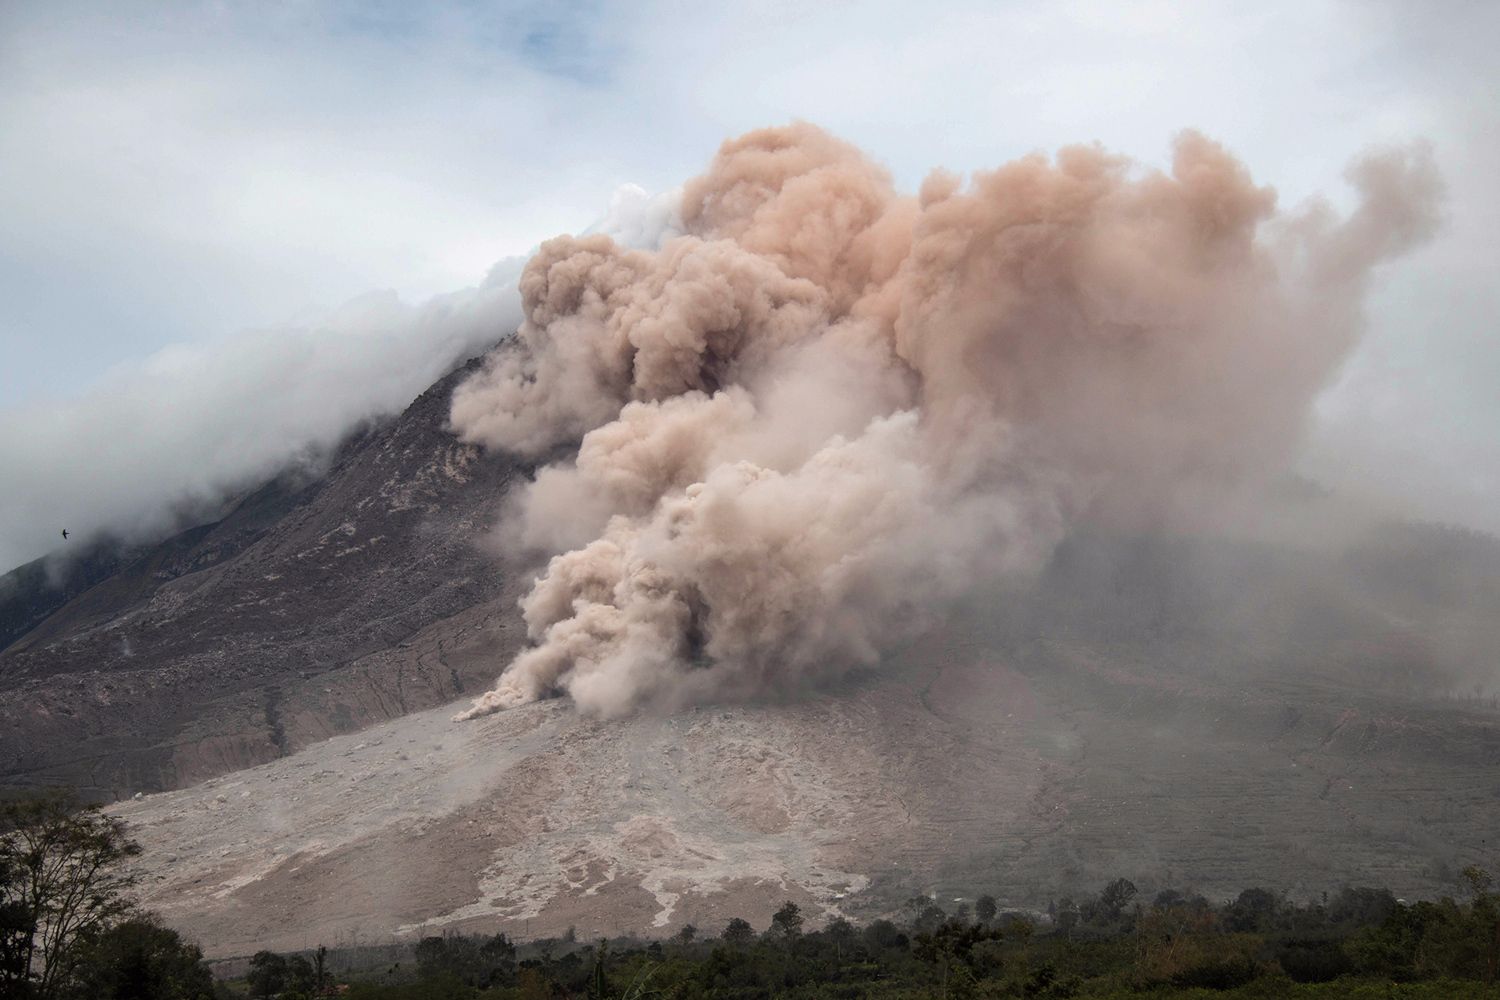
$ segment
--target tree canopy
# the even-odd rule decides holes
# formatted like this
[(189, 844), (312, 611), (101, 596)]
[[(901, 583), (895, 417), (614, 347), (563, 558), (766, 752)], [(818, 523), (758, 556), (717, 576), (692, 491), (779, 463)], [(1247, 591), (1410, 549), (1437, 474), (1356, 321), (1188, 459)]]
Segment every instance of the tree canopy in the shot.
[(0, 940), (0, 982), (7, 996), (49, 999), (62, 996), (72, 982), (84, 942), (126, 916), (132, 905), (129, 893), (136, 881), (122, 863), (141, 851), (119, 820), (61, 794), (0, 801)]

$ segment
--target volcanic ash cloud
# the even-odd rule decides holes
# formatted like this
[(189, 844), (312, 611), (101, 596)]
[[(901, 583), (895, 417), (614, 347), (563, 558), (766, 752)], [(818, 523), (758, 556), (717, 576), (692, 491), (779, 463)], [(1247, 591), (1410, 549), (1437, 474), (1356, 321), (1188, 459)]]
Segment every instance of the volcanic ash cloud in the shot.
[(1035, 572), (1069, 530), (1088, 523), (1135, 527), (1211, 523), (1233, 509), (1232, 499), (1286, 470), (1313, 399), (1358, 340), (1363, 292), (1372, 268), (1424, 240), (1434, 229), (1441, 185), (1422, 149), (1369, 155), (1348, 171), (1361, 200), (1345, 218), (1322, 204), (1288, 215), (1225, 149), (1191, 131), (1176, 140), (1170, 173), (1147, 170), (1093, 146), (1027, 157), (970, 180), (934, 172), (916, 197), (898, 195), (885, 172), (854, 148), (807, 124), (754, 132), (724, 144), (706, 174), (683, 188), (680, 234), (654, 250), (626, 250), (602, 235), (548, 241), (521, 275), (525, 323), (453, 397), (452, 426), (465, 441), (532, 458), (578, 442), (573, 459), (545, 466), (512, 505), (507, 532), (518, 543), (556, 553), (522, 604), (531, 642), (464, 718), (562, 693), (601, 716), (704, 700), (781, 694), (879, 660), (882, 650), (930, 625), (950, 602), (978, 583)]

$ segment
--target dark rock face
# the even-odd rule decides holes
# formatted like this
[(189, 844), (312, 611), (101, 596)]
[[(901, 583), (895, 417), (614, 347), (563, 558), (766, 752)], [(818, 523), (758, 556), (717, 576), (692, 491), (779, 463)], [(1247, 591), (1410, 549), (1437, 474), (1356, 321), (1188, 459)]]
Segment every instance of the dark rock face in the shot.
[(444, 429), (450, 392), (466, 366), (430, 388), (397, 418), (366, 428), (345, 443), (322, 478), (282, 476), (244, 496), (221, 518), (140, 550), (102, 549), (66, 571), (62, 588), (43, 586), (46, 570), (35, 563), (16, 572), (0, 620), (10, 644), (0, 655), (0, 789), (66, 783), (100, 799), (171, 788), (275, 758), (312, 741), (447, 701), (491, 681), (519, 635), (515, 584), (476, 546), (518, 468), (459, 443)]
[[(36, 630), (30, 637), (33, 646), (42, 635), (63, 633), (77, 623), (121, 610), (151, 594), (164, 583), (204, 568), (238, 553), (268, 532), (282, 516), (310, 498), (321, 478), (303, 470), (290, 470), (224, 501), (216, 511), (187, 518), (189, 526), (156, 544), (134, 544), (108, 536), (64, 547), (0, 577), (0, 650)], [(83, 596), (88, 595), (45, 629), (37, 628), (56, 612)], [(351, 436), (341, 452), (350, 452), (370, 431), (366, 428)]]
[(39, 558), (0, 576), (0, 651), (26, 634), (58, 609), (133, 561), (141, 553), (109, 539), (84, 546), (80, 544), (79, 551), (64, 556)]

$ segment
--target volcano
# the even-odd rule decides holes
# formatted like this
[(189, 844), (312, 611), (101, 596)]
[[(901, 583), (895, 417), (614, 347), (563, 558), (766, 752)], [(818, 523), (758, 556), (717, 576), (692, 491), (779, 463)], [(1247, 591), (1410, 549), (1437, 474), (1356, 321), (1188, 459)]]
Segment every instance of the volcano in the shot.
[(69, 594), (36, 568), (10, 573), (10, 607), (52, 608), (0, 653), (0, 778), (11, 791), (67, 784), (114, 805), (143, 846), (144, 902), (200, 938), (212, 956), (468, 928), (530, 935), (708, 927), (737, 914), (761, 923), (787, 897), (822, 913), (869, 917), (929, 891), (951, 898), (993, 893), (1008, 907), (1036, 909), (1124, 874), (1145, 888), (1189, 887), (1213, 896), (1264, 883), (1307, 896), (1345, 884), (1381, 884), (1409, 897), (1453, 892), (1462, 865), (1491, 858), (1500, 805), (1500, 711), (1472, 677), (1500, 640), (1500, 542), (1468, 531), (1411, 524), (1378, 524), (1347, 547), (1096, 533), (1069, 540), (1025, 591), (980, 592), (877, 665), (797, 696), (600, 720), (554, 698), (459, 724), (450, 720), (525, 641), (517, 600), (539, 568), (478, 543), (500, 516), (497, 498), (535, 468), (455, 441), (446, 428), (449, 396), (474, 362), (435, 384), (398, 417), (360, 429), (316, 481), (281, 476), (232, 500), (223, 516), (154, 545), (95, 557), (93, 585)]

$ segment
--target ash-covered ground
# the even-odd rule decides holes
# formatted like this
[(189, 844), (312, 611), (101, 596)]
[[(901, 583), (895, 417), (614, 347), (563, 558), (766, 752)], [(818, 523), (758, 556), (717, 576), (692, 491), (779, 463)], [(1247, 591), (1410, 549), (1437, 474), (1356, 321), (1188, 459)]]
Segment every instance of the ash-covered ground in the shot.
[(1216, 680), (1126, 659), (1087, 640), (1042, 640), (1003, 658), (971, 629), (933, 635), (906, 650), (890, 670), (798, 703), (713, 708), (610, 722), (585, 719), (565, 700), (549, 700), (458, 725), (449, 720), (457, 705), (420, 712), (186, 789), (117, 804), (143, 846), (144, 903), (199, 938), (211, 957), (456, 930), (592, 936), (651, 928), (666, 935), (687, 922), (714, 932), (732, 915), (760, 924), (787, 897), (818, 913), (867, 918), (893, 910), (915, 892), (935, 892), (943, 901), (993, 892), (1006, 907), (1044, 909), (1051, 897), (1088, 892), (1123, 874), (1145, 889), (1188, 887), (1216, 898), (1259, 883), (1306, 897), (1346, 884), (1380, 884), (1408, 897), (1454, 892), (1459, 867), (1493, 855), (1492, 833), (1500, 819), (1500, 714), (1485, 706), (1356, 693), (1309, 678)]

